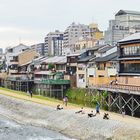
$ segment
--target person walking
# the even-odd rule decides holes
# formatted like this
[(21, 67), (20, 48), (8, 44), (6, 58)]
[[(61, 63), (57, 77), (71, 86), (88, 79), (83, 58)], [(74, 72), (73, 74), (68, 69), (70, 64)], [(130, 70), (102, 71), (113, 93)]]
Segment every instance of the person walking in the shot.
[(96, 107), (96, 114), (100, 114), (100, 106), (99, 102), (97, 102)]
[(68, 97), (66, 95), (63, 99), (63, 103), (66, 107), (68, 102)]
[(30, 93), (31, 99), (33, 94), (31, 90)]

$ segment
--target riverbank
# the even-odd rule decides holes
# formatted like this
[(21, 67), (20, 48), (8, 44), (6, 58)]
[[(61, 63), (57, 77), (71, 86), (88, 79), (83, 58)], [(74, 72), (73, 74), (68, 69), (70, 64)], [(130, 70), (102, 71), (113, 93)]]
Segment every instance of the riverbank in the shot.
[[(87, 113), (91, 111), (91, 108), (85, 108), (86, 114), (81, 115), (82, 114), (75, 114), (75, 110), (76, 112), (80, 108), (72, 105), (68, 105), (70, 106), (64, 108), (64, 110), (58, 111), (57, 112), (55, 108), (58, 103), (59, 102), (47, 101), (43, 100), (34, 98), (30, 98), (29, 96), (21, 95), (18, 94), (13, 92), (8, 91), (0, 90), (0, 113), (7, 117), (14, 120), (15, 121), (25, 125), (29, 124), (33, 126), (39, 126), (39, 127), (51, 129), (76, 139), (91, 140), (96, 139), (100, 140), (110, 138), (112, 139), (133, 140), (133, 139), (138, 140), (140, 136), (140, 119), (127, 116), (123, 118), (121, 115), (113, 113), (109, 113), (111, 118), (110, 120), (103, 120), (102, 117), (104, 112), (102, 111), (101, 110), (101, 114), (93, 118), (89, 118), (87, 117)], [(9, 97), (9, 96), (13, 96), (14, 97)], [(1, 94), (6, 94), (4, 95)]]

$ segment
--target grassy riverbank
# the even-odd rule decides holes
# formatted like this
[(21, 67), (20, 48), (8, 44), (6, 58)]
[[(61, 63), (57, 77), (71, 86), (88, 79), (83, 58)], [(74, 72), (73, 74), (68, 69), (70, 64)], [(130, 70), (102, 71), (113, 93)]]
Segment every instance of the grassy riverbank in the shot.
[(73, 138), (75, 138), (83, 140), (91, 140), (95, 139), (99, 140), (104, 139), (104, 140), (109, 139), (115, 140), (116, 139), (125, 140), (123, 139), (132, 140), (133, 137), (135, 140), (139, 140), (140, 132), (140, 123), (139, 119), (127, 116), (123, 118), (121, 115), (109, 112), (110, 119), (105, 121), (102, 117), (104, 113), (102, 109), (100, 115), (96, 115), (98, 116), (92, 118), (88, 118), (87, 113), (91, 112), (91, 108), (84, 108), (85, 112), (85, 114), (75, 114), (75, 111), (79, 110), (79, 107), (74, 106), (70, 103), (66, 108), (64, 105), (64, 109), (60, 111), (56, 111), (56, 106), (58, 103), (54, 101), (39, 99), (34, 97), (32, 98), (29, 96), (20, 94), (15, 92), (11, 90), (10, 91), (0, 89), (0, 113), (9, 118), (19, 123), (21, 123), (25, 125), (39, 126), (39, 127), (51, 129), (64, 134)]
[[(12, 96), (12, 92), (13, 94), (14, 92), (13, 97), (15, 93), (17, 95), (23, 95), (21, 96), (15, 96), (16, 98), (25, 97), (24, 100), (34, 101), (34, 99), (39, 99), (41, 101), (42, 100), (43, 101), (42, 104), (46, 102), (44, 101), (54, 102), (56, 104), (62, 104), (62, 100), (59, 100), (55, 98), (52, 98), (40, 95), (33, 94), (33, 98), (30, 98), (30, 95), (28, 93), (20, 91), (13, 90), (1, 87), (0, 86), (0, 90), (5, 91), (11, 92), (11, 95), (9, 94), (7, 94), (11, 96)], [(80, 106), (78, 104), (70, 103), (69, 104), (69, 105), (78, 106)], [(0, 93), (2, 93), (1, 91)]]

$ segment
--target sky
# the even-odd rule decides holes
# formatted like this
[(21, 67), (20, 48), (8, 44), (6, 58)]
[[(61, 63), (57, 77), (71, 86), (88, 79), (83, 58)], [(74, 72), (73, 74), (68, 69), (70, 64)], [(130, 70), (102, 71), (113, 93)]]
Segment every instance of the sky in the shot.
[(131, 10), (140, 11), (140, 0), (0, 0), (0, 48), (4, 48), (17, 45), (21, 43), (28, 45), (44, 42), (44, 38), (48, 32), (57, 30), (64, 31), (72, 22), (85, 24), (89, 24), (93, 22), (98, 23), (99, 27), (103, 31), (107, 29), (109, 20), (114, 19), (114, 15), (121, 9), (126, 10)]

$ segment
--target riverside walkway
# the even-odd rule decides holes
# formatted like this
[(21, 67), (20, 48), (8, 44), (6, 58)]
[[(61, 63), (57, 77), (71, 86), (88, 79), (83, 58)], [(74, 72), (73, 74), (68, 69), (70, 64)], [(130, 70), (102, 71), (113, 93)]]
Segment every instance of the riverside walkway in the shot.
[[(19, 99), (29, 101), (41, 104), (46, 106), (50, 106), (56, 108), (56, 107), (58, 104), (62, 104), (63, 107), (62, 101), (56, 100), (51, 100), (51, 99), (49, 100), (39, 99), (38, 96), (33, 96), (33, 98), (32, 98), (28, 95), (24, 94), (20, 94), (13, 90), (10, 91), (9, 89), (8, 91), (2, 88), (0, 88), (0, 94), (7, 95), (5, 96), (9, 96)], [(101, 111), (101, 112), (102, 117), (104, 113), (107, 112), (110, 114), (111, 118), (111, 119), (115, 120), (122, 121), (129, 124), (129, 123), (132, 124), (137, 125), (140, 119), (138, 118), (136, 118), (129, 116), (126, 115), (124, 119), (121, 114), (119, 114), (115, 113), (102, 110)], [(68, 103), (68, 105), (66, 108), (64, 105), (64, 109), (67, 110), (74, 110), (74, 112), (78, 110), (80, 110), (78, 109), (82, 107), (74, 104)], [(85, 107), (85, 111), (88, 112), (92, 111), (91, 110), (91, 108)], [(92, 109), (93, 111), (93, 108)]]

